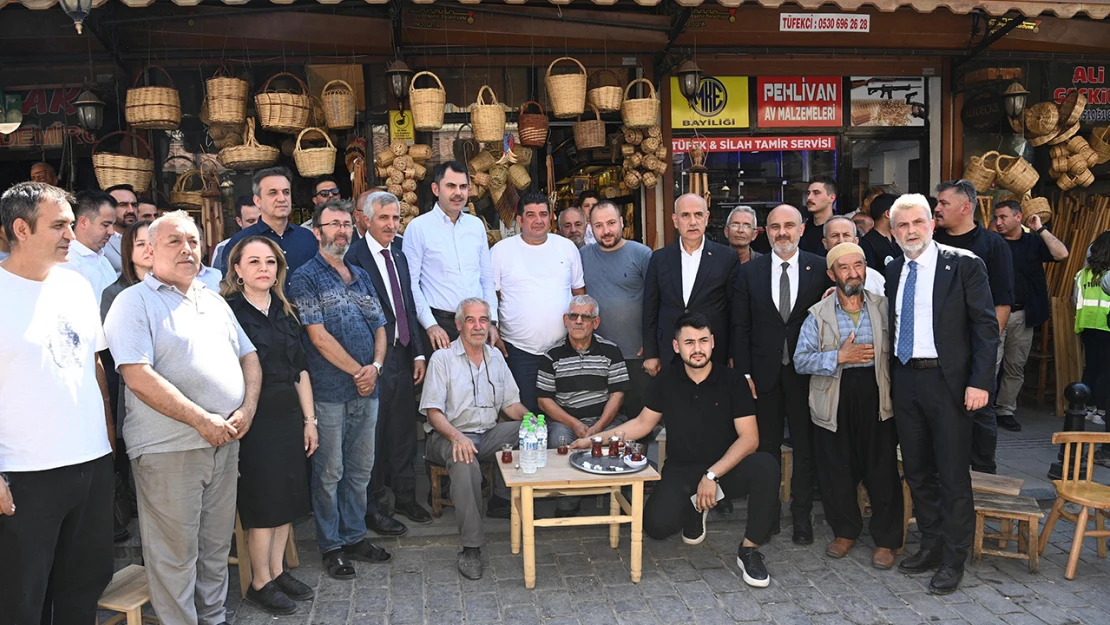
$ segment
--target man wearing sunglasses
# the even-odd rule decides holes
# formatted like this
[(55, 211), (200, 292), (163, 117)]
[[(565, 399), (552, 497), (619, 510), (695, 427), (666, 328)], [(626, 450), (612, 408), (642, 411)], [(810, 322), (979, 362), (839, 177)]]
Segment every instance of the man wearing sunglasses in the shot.
[(314, 206), (318, 206), (333, 198), (340, 198), (341, 194), (336, 179), (330, 175), (324, 175), (317, 178), (315, 181), (313, 198), (312, 199)]

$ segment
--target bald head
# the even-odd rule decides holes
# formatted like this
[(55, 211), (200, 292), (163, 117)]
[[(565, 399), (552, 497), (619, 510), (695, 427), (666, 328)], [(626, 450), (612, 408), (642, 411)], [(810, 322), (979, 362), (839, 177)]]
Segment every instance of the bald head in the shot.
[(766, 232), (775, 254), (784, 260), (791, 259), (797, 250), (804, 225), (801, 213), (796, 207), (786, 204), (781, 204), (771, 211), (768, 217), (766, 228)]
[(708, 219), (708, 207), (705, 199), (697, 195), (688, 193), (681, 196), (675, 201), (673, 217), (674, 225), (685, 247), (691, 252), (699, 248), (703, 241)]

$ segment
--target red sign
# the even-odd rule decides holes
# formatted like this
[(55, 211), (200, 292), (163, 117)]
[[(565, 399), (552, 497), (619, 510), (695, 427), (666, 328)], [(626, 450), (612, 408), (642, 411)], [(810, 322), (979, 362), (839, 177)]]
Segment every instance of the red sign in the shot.
[(758, 77), (757, 82), (757, 126), (762, 127), (838, 127), (843, 125), (842, 114), (843, 102), (842, 91), (843, 81), (841, 77), (823, 77)]
[(72, 104), (81, 91), (80, 87), (63, 89), (38, 89), (22, 92), (24, 121), (19, 129), (8, 135), (0, 135), (0, 148), (9, 149), (56, 149), (62, 147), (65, 136), (73, 137), (77, 145), (94, 143), (96, 138), (76, 124), (76, 110)]
[(759, 136), (755, 137), (697, 138), (672, 138), (672, 150), (675, 154), (688, 152), (698, 143), (705, 152), (746, 152), (775, 151), (836, 150), (836, 136), (807, 136), (773, 137)]

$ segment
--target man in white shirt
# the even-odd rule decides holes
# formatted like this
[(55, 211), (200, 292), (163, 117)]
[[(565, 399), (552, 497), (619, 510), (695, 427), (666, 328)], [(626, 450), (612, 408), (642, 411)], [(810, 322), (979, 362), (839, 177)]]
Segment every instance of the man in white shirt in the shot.
[[(840, 243), (848, 242), (859, 245), (859, 241), (857, 227), (854, 221), (845, 216), (833, 216), (826, 221), (823, 227), (823, 244), (826, 251), (830, 251)], [(866, 279), (864, 285), (865, 290), (879, 296), (884, 296), (885, 290), (885, 277), (879, 272), (872, 268), (868, 267), (866, 273)]]
[(121, 254), (122, 236), (126, 228), (138, 219), (138, 209), (139, 203), (136, 195), (131, 185), (122, 184), (110, 187), (104, 191), (116, 199), (114, 231), (109, 241), (105, 247), (105, 255), (115, 271), (117, 278), (122, 271), (122, 259)]
[(531, 411), (538, 411), (536, 388), (537, 373), (549, 350), (566, 335), (562, 317), (572, 297), (586, 293), (580, 254), (574, 243), (562, 236), (550, 236), (551, 214), (545, 194), (527, 193), (520, 200), (516, 218), (522, 234), (500, 241), (491, 251), (494, 283), (501, 299), (502, 331), (509, 367), (520, 390), (521, 402)]
[(446, 349), (458, 335), (454, 317), (457, 304), (467, 297), (480, 297), (491, 304), (488, 343), (495, 346), (500, 336), (497, 327), (498, 309), (485, 226), (481, 219), (465, 212), (469, 191), (469, 179), (466, 166), (453, 160), (435, 167), (432, 188), (438, 199), (432, 210), (413, 219), (406, 228), (403, 247), (411, 272), (415, 302), (419, 321), (427, 332), (432, 349)]
[(115, 439), (107, 397), (105, 376), (97, 352), (107, 347), (98, 309), (87, 282), (71, 271), (59, 269), (73, 238), (71, 227), (74, 219), (65, 191), (43, 183), (15, 184), (0, 197), (0, 220), (11, 244), (11, 255), (0, 264), (0, 290), (7, 299), (0, 317), (0, 507), (0, 614), (10, 623), (40, 623), (44, 612), (56, 623), (91, 623), (96, 616), (98, 598), (111, 579), (113, 570), (112, 517), (113, 477), (110, 441)]
[(84, 276), (92, 286), (98, 311), (103, 290), (116, 280), (118, 276), (105, 255), (105, 248), (112, 235), (115, 218), (115, 199), (109, 194), (99, 191), (86, 191), (77, 194), (74, 209), (76, 223), (73, 229), (75, 238), (69, 247), (68, 261), (63, 266)]

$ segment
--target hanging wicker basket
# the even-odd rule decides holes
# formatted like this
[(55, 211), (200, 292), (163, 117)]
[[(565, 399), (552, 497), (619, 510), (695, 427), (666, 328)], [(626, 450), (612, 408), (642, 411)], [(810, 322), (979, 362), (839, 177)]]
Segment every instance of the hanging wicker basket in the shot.
[(1047, 198), (1039, 197), (1037, 198), (1027, 197), (1020, 201), (1023, 215), (1028, 216), (1036, 214), (1040, 217), (1042, 224), (1047, 223), (1051, 220), (1053, 214), (1051, 205)]
[[(203, 205), (203, 197), (206, 192), (211, 192), (210, 179), (199, 169), (190, 169), (179, 176), (170, 194), (170, 203), (173, 208), (188, 210), (200, 210)], [(199, 179), (200, 189), (187, 189), (191, 183)]]
[[(255, 100), (259, 121), (263, 129), (286, 134), (296, 134), (307, 127), (313, 104), (303, 81), (293, 74), (282, 72), (270, 77), (262, 86), (260, 92), (255, 95)], [(300, 93), (283, 90), (270, 91), (269, 87), (272, 81), (280, 77), (291, 77), (300, 88)]]
[[(415, 130), (420, 131), (432, 131), (440, 129), (443, 125), (446, 103), (446, 93), (442, 83), (436, 75), (429, 71), (421, 71), (414, 75), (410, 82), (409, 99)], [(425, 75), (431, 76), (439, 86), (431, 88), (415, 88), (416, 79)]]
[[(630, 82), (624, 89), (624, 100), (621, 106), (621, 113), (625, 126), (632, 128), (645, 128), (655, 125), (659, 119), (660, 104), (653, 84), (645, 78), (640, 78)], [(648, 95), (643, 98), (629, 98), (631, 88), (636, 84), (641, 82), (647, 85)]]
[(353, 128), (355, 124), (356, 102), (354, 91), (350, 84), (342, 80), (337, 79), (326, 83), (322, 91), (321, 100), (327, 127), (331, 129), (346, 129)]
[(1080, 126), (1080, 122), (1076, 122), (1068, 127), (1060, 129), (1060, 130), (1056, 137), (1049, 141), (1050, 146), (1064, 143), (1070, 140), (1079, 130)]
[(246, 120), (247, 101), (249, 89), (249, 83), (239, 78), (227, 75), (222, 65), (210, 79), (206, 80), (206, 101), (210, 125), (227, 125), (242, 126)]
[[(303, 129), (298, 135), (293, 155), (299, 174), (304, 177), (315, 177), (334, 173), (335, 161), (337, 151), (325, 129), (312, 127)], [(309, 148), (302, 148), (301, 143), (304, 136), (312, 131), (322, 136), (327, 143), (327, 147)]]
[(573, 125), (573, 133), (575, 145), (578, 150), (583, 150), (601, 148), (606, 145), (606, 139), (605, 122), (600, 118), (600, 113), (596, 107), (591, 104), (590, 107), (594, 112), (596, 119), (583, 121), (579, 115), (579, 120)]
[(1089, 142), (1090, 146), (1098, 156), (1097, 164), (1103, 164), (1110, 161), (1110, 126), (1095, 128), (1092, 132)]
[(508, 174), (508, 180), (511, 185), (518, 190), (523, 190), (527, 188), (531, 185), (532, 180), (528, 171), (525, 167), (518, 164), (514, 164), (509, 167)]
[(468, 163), (468, 167), (472, 175), (475, 173), (481, 173), (489, 171), (497, 161), (488, 150), (480, 150)]
[[(545, 76), (545, 84), (552, 111), (556, 118), (565, 118), (578, 117), (584, 113), (586, 101), (586, 89), (588, 77), (584, 67), (578, 60), (571, 57), (560, 57), (552, 62), (547, 69)], [(552, 67), (563, 61), (570, 61), (576, 64), (581, 71), (572, 73), (552, 75)]]
[(277, 161), (281, 151), (277, 148), (261, 144), (255, 138), (255, 121), (253, 117), (247, 119), (245, 124), (243, 145), (225, 148), (218, 153), (218, 160), (226, 167), (237, 170), (253, 170), (271, 166)]
[[(150, 65), (137, 75), (132, 88), (126, 92), (125, 119), (132, 128), (146, 130), (174, 130), (178, 128), (181, 120), (181, 110), (180, 97), (168, 72), (160, 66)], [(158, 70), (167, 78), (170, 87), (151, 86), (139, 87), (138, 84), (148, 70)]]
[(432, 157), (432, 149), (430, 145), (424, 144), (415, 144), (408, 147), (408, 154), (415, 162), (423, 162)]
[[(95, 173), (99, 186), (103, 189), (118, 185), (125, 184), (132, 186), (136, 193), (143, 193), (150, 188), (154, 168), (153, 153), (149, 145), (140, 135), (126, 131), (117, 131), (107, 134), (97, 140), (92, 149), (92, 159)], [(146, 158), (111, 153), (99, 152), (99, 147), (104, 140), (115, 135), (120, 135), (134, 139), (144, 148), (150, 157)]]
[(1057, 106), (1051, 102), (1041, 102), (1025, 109), (1024, 116), (1025, 124), (1028, 131), (1034, 135), (1043, 135), (1048, 134), (1056, 128), (1059, 118), (1059, 112)]
[[(602, 112), (615, 112), (620, 111), (624, 96), (624, 90), (619, 76), (610, 69), (602, 69), (590, 75), (588, 81), (587, 101)], [(605, 75), (611, 76), (616, 85), (609, 85), (603, 84)]]
[[(497, 100), (492, 88), (484, 84), (479, 90), (476, 102), (471, 108), (470, 117), (475, 139), (483, 143), (501, 143), (504, 137), (506, 124), (506, 116), (504, 108)], [(488, 91), (490, 103), (485, 102), (484, 95)]]
[(1088, 100), (1087, 96), (1078, 89), (1073, 89), (1066, 97), (1059, 107), (1059, 117), (1058, 126), (1061, 128), (1067, 128), (1078, 123), (1087, 104)]
[(988, 191), (995, 182), (997, 175), (996, 164), (999, 154), (997, 151), (990, 151), (981, 156), (972, 156), (968, 165), (965, 169), (962, 178), (973, 183), (977, 191), (981, 193)]
[(998, 184), (1020, 196), (1030, 191), (1039, 179), (1039, 175), (1029, 162), (1020, 157), (1001, 155), (996, 160), (997, 180)]
[[(542, 147), (546, 144), (549, 128), (549, 120), (541, 105), (535, 101), (528, 101), (523, 104), (519, 110), (517, 126), (518, 126), (519, 145), (531, 147)], [(539, 113), (530, 113), (525, 110), (530, 105), (534, 105), (539, 109)]]

